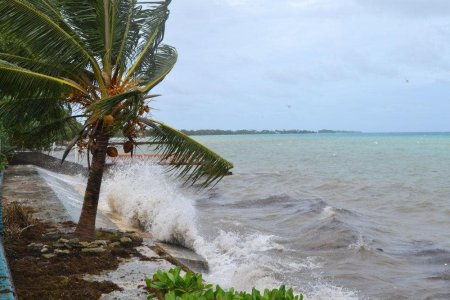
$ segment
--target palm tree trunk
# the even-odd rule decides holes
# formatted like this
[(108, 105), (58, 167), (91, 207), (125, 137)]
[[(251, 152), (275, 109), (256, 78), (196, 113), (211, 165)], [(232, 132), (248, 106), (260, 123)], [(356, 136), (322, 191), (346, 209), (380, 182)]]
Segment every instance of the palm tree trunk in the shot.
[(95, 239), (95, 226), (97, 211), (99, 197), (105, 163), (106, 157), (106, 153), (110, 136), (101, 129), (97, 135), (95, 146), (96, 145), (89, 174), (83, 205), (79, 221), (75, 233), (76, 236), (83, 240), (89, 241)]

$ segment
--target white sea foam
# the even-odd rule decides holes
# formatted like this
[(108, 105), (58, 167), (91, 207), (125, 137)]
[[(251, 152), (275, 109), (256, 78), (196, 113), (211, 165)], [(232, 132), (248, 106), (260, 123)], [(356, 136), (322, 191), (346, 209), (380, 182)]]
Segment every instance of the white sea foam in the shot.
[(335, 208), (330, 206), (327, 206), (323, 208), (322, 213), (322, 218), (330, 218), (336, 216), (336, 212)]
[[(102, 205), (106, 205), (113, 211), (121, 215), (124, 222), (134, 226), (139, 225), (152, 234), (155, 239), (163, 241), (176, 242), (193, 249), (198, 253), (206, 258), (210, 267), (210, 272), (204, 276), (207, 281), (219, 284), (226, 288), (233, 287), (238, 290), (249, 290), (253, 287), (260, 289), (278, 287), (284, 280), (279, 276), (274, 276), (281, 270), (288, 272), (310, 271), (322, 266), (315, 258), (299, 259), (295, 262), (286, 260), (282, 255), (273, 255), (285, 251), (284, 247), (276, 242), (276, 236), (259, 233), (229, 232), (218, 229), (217, 233), (213, 238), (209, 239), (202, 237), (197, 226), (195, 205), (196, 193), (174, 184), (174, 177), (170, 178), (161, 166), (136, 163), (117, 165), (109, 178), (105, 180), (103, 188)], [(314, 284), (304, 291), (314, 299), (327, 299), (331, 297), (338, 299), (353, 299), (348, 292), (333, 286)], [(305, 288), (303, 283), (298, 283), (299, 287)]]
[(359, 235), (357, 240), (353, 243), (351, 243), (348, 247), (348, 249), (362, 251), (364, 250), (369, 251), (372, 249), (367, 243), (362, 235)]
[(199, 236), (197, 231), (195, 210), (193, 206), (193, 200), (188, 196), (186, 196), (187, 192), (181, 193), (178, 186), (171, 180), (160, 166), (156, 165), (152, 165), (148, 163), (143, 164), (139, 163), (125, 164), (116, 166), (112, 176), (105, 180), (103, 188), (106, 193), (105, 199), (109, 207), (112, 211), (121, 215), (124, 221), (130, 225), (141, 227), (152, 234), (155, 239), (162, 241), (178, 243), (187, 247), (192, 248)]
[(239, 290), (248, 290), (254, 287), (260, 288), (267, 287), (276, 287), (279, 283), (272, 276), (273, 271), (270, 257), (265, 254), (266, 251), (274, 249), (282, 250), (282, 246), (273, 241), (273, 236), (258, 234), (244, 235), (233, 232), (226, 232), (221, 230), (216, 238), (209, 242), (204, 241), (196, 245), (196, 251), (205, 257), (208, 261), (210, 265), (210, 273), (204, 277), (211, 282), (218, 282), (225, 287), (234, 287)]
[(359, 299), (358, 294), (353, 291), (348, 290), (344, 288), (320, 282), (312, 286), (309, 291), (306, 292), (306, 299), (315, 300), (323, 300), (327, 299), (342, 300), (355, 300)]

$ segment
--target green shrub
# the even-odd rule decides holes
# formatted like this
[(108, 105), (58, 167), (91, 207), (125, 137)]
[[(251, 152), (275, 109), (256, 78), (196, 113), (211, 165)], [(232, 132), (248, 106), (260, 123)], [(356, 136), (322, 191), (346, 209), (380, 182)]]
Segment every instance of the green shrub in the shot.
[(7, 164), (9, 156), (10, 157), (11, 157), (14, 151), (14, 147), (10, 145), (10, 136), (9, 132), (5, 130), (3, 125), (0, 122), (0, 172), (4, 169)]
[(7, 163), (7, 160), (5, 155), (1, 153), (0, 154), (0, 172), (4, 169)]
[(191, 272), (187, 272), (184, 276), (180, 274), (182, 270), (178, 267), (165, 272), (159, 271), (153, 275), (153, 278), (146, 278), (146, 282), (147, 286), (151, 292), (148, 297), (149, 300), (154, 298), (168, 300), (256, 300), (302, 300), (304, 295), (294, 295), (292, 288), (287, 290), (284, 285), (277, 289), (270, 290), (266, 288), (263, 293), (253, 288), (251, 293), (234, 291), (234, 289), (224, 290), (219, 286), (214, 287), (210, 284), (203, 283), (202, 274), (195, 274)]

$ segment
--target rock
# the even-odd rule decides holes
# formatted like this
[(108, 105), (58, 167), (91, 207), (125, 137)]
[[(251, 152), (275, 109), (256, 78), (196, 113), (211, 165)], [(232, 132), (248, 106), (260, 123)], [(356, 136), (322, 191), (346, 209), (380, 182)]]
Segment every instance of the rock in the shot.
[(53, 232), (49, 232), (43, 235), (43, 239), (44, 238), (47, 240), (56, 240), (60, 237), (61, 233), (59, 231), (55, 231)]
[(105, 247), (111, 242), (107, 240), (96, 240), (90, 243), (93, 244), (100, 246), (105, 246)]
[(56, 255), (52, 253), (48, 253), (50, 254), (43, 254), (42, 256), (45, 258), (49, 259), (55, 257), (56, 257)]
[(73, 238), (69, 240), (69, 243), (73, 244), (76, 243), (78, 243), (76, 244), (80, 243), (80, 240), (77, 238)]
[(41, 250), (41, 253), (44, 254), (48, 252), (49, 251), (47, 247), (43, 247)]
[(115, 248), (120, 246), (120, 242), (114, 242), (109, 245), (111, 248)]
[(53, 245), (54, 248), (64, 248), (65, 246), (62, 242), (61, 244), (58, 240), (58, 242), (54, 242)]
[(66, 255), (70, 254), (70, 250), (65, 250), (55, 249), (54, 252), (55, 254), (60, 255)]
[(58, 241), (59, 243), (64, 244), (69, 242), (69, 240), (62, 238), (61, 237)]
[(73, 248), (69, 243), (65, 243), (64, 246), (64, 247), (68, 249), (72, 249)]
[(127, 245), (132, 243), (132, 239), (128, 237), (124, 237), (120, 238), (120, 243), (123, 245)]
[(86, 248), (90, 246), (90, 243), (88, 242), (86, 242), (82, 241), (84, 242), (79, 242), (80, 246)]
[(141, 243), (143, 242), (143, 238), (137, 234), (132, 234), (125, 236), (128, 237), (132, 240), (133, 243)]
[(32, 250), (40, 250), (44, 245), (41, 243), (31, 243), (27, 245), (28, 248)]
[(102, 253), (106, 251), (104, 248), (100, 247), (95, 247), (97, 248), (84, 248), (80, 251), (83, 253), (94, 254), (98, 253)]
[(80, 247), (80, 242), (78, 238), (73, 238), (69, 240), (68, 243), (71, 246), (76, 248)]

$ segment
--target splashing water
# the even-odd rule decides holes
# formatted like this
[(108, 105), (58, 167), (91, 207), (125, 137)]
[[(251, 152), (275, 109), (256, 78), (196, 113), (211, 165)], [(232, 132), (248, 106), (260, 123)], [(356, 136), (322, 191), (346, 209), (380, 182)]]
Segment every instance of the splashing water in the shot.
[[(155, 240), (180, 244), (193, 250), (206, 258), (210, 267), (210, 272), (204, 276), (207, 281), (219, 284), (227, 289), (233, 287), (238, 290), (250, 290), (254, 287), (260, 289), (277, 287), (288, 279), (284, 277), (275, 275), (277, 269), (284, 269), (288, 272), (310, 271), (320, 267), (320, 263), (313, 258), (309, 258), (295, 262), (289, 262), (280, 256), (273, 257), (273, 253), (281, 253), (285, 251), (284, 246), (276, 242), (277, 236), (259, 233), (242, 233), (218, 229), (216, 235), (209, 239), (202, 236), (198, 226), (195, 204), (197, 199), (201, 197), (203, 192), (186, 188), (174, 178), (169, 176), (160, 165), (153, 164), (134, 162), (116, 165), (104, 183), (101, 203), (102, 209), (108, 209), (120, 215), (128, 225), (137, 226), (152, 234)], [(324, 299), (331, 297), (338, 299), (355, 299), (354, 294), (339, 288), (318, 282), (306, 286), (306, 293), (312, 299)], [(298, 284), (297, 292), (305, 291), (305, 286)], [(297, 284), (289, 283), (295, 288)]]
[[(100, 210), (113, 210), (122, 216), (123, 222), (143, 228), (159, 240), (178, 243), (193, 249), (208, 260), (211, 272), (204, 276), (209, 282), (240, 289), (268, 287), (284, 283), (304, 292), (307, 299), (346, 299), (449, 298), (449, 261), (450, 236), (448, 232), (450, 209), (448, 205), (450, 166), (450, 134), (367, 134), (333, 135), (313, 135), (229, 136), (194, 137), (235, 163), (234, 175), (224, 178), (221, 183), (211, 190), (203, 192), (183, 187), (176, 179), (170, 178), (160, 166), (136, 163), (116, 166), (103, 184)], [(73, 191), (66, 193), (63, 185), (55, 184), (57, 192), (72, 200)], [(380, 143), (374, 147), (374, 140)]]
[(186, 193), (181, 193), (178, 187), (168, 177), (161, 166), (138, 163), (122, 164), (116, 166), (112, 172), (112, 176), (105, 180), (103, 190), (106, 191), (106, 203), (113, 212), (120, 214), (125, 222), (129, 225), (139, 227), (150, 233), (156, 240), (180, 244), (184, 246), (192, 249), (196, 241), (199, 237), (196, 227), (196, 216), (192, 200)]

